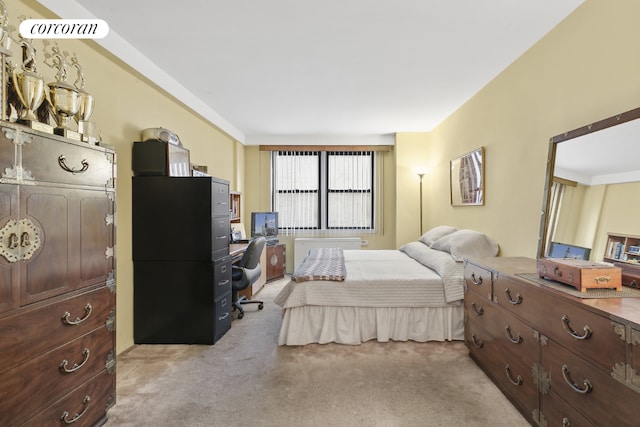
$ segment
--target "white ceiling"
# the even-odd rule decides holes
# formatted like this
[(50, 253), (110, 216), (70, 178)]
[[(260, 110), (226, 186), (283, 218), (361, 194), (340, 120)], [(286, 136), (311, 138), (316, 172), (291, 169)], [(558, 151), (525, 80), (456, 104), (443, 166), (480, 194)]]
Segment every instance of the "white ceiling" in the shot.
[(322, 0), (188, 0), (165, 2), (154, 0), (38, 0), (61, 18), (97, 18), (105, 20), (111, 26), (109, 35), (98, 42), (240, 141), (250, 143), (252, 135), (367, 135), (430, 130), (453, 112), (572, 12), (584, 0)]

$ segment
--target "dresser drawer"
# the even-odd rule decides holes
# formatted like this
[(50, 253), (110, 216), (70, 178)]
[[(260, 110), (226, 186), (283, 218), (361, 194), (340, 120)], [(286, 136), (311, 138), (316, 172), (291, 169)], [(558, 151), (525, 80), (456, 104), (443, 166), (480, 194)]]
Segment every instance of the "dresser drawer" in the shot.
[(465, 325), (465, 339), (471, 353), (485, 371), (497, 384), (504, 393), (517, 401), (520, 410), (526, 414), (531, 414), (538, 406), (538, 390), (532, 374), (532, 366), (510, 352), (505, 350), (505, 346), (493, 338), (472, 321), (468, 321)]
[(227, 216), (223, 217), (212, 217), (212, 239), (211, 243), (212, 249), (212, 259), (217, 259), (213, 254), (219, 251), (225, 251), (224, 254), (228, 254), (229, 239), (230, 227), (229, 217), (227, 212)]
[(476, 293), (490, 301), (492, 300), (492, 289), (493, 273), (489, 270), (471, 263), (467, 262), (464, 271), (466, 290)]
[(0, 372), (10, 369), (38, 355), (104, 326), (107, 322), (115, 323), (115, 294), (106, 287), (102, 287), (95, 290), (83, 293), (70, 298), (32, 307), (22, 310), (18, 313), (0, 320)]
[(601, 365), (603, 370), (611, 372), (616, 363), (625, 362), (625, 343), (615, 331), (616, 323), (605, 317), (584, 309), (579, 303), (573, 303), (550, 292), (546, 292), (538, 286), (522, 282), (518, 282), (507, 277), (499, 277), (494, 284), (495, 298), (502, 307), (530, 322), (546, 335), (554, 339), (573, 351)]
[(566, 427), (596, 427), (581, 414), (581, 410), (577, 410), (568, 405), (561, 397), (552, 392), (547, 395), (544, 395), (541, 402), (541, 419), (539, 425)]
[(70, 424), (76, 427), (80, 427), (102, 425), (106, 420), (106, 412), (115, 402), (115, 376), (104, 371), (89, 382), (85, 383), (55, 403), (36, 415), (26, 423), (23, 427), (58, 427)]
[(469, 349), (471, 354), (474, 355), (481, 365), (484, 364), (489, 356), (487, 353), (485, 345), (488, 342), (496, 339), (484, 329), (475, 320), (471, 320), (471, 317), (467, 316), (465, 318), (464, 336), (466, 345)]
[(44, 408), (77, 385), (86, 382), (109, 366), (115, 376), (114, 341), (114, 333), (105, 328), (101, 328), (39, 357), (34, 356), (30, 361), (7, 372), (0, 383), (0, 425), (9, 425), (25, 419), (38, 408)]
[(230, 292), (215, 300), (214, 325), (214, 342), (220, 339), (231, 327), (232, 319), (231, 312), (233, 307), (232, 302), (232, 293)]
[[(465, 295), (465, 309), (468, 317), (473, 318), (479, 325), (518, 357), (531, 366), (538, 360), (538, 333), (526, 324), (498, 306), (472, 294)], [(482, 305), (482, 301), (486, 302)]]
[(86, 144), (34, 136), (31, 142), (23, 145), (22, 154), (22, 166), (31, 173), (37, 183), (48, 182), (87, 186), (98, 186), (104, 188), (113, 188), (115, 184), (114, 179), (114, 154), (102, 148)]
[(226, 293), (231, 291), (232, 283), (232, 277), (231, 256), (226, 256), (226, 257), (213, 263), (214, 272), (213, 276), (214, 282), (214, 300), (218, 298)]
[(230, 213), (229, 204), (230, 200), (229, 191), (229, 187), (228, 183), (219, 182), (212, 179), (212, 216), (225, 216), (228, 222)]
[[(571, 406), (580, 409), (581, 414), (596, 425), (607, 426), (622, 426), (637, 418), (637, 409), (640, 405), (640, 393), (634, 391), (614, 379), (608, 374), (601, 371), (577, 355), (568, 351), (553, 340), (549, 340), (547, 345), (543, 347), (541, 360), (542, 366), (549, 379), (549, 390), (559, 396)], [(553, 395), (543, 394), (543, 404), (548, 399), (552, 399)]]

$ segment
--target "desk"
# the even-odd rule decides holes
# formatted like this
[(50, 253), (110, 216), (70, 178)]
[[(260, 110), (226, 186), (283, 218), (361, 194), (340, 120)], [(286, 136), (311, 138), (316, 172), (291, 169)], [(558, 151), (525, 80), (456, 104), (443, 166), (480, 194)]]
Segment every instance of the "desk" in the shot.
[(229, 246), (229, 252), (232, 258), (231, 261), (232, 265), (233, 264), (239, 261), (242, 257), (248, 245), (248, 243), (231, 243)]
[[(266, 246), (261, 255), (260, 261), (261, 271), (261, 275), (259, 279), (249, 287), (239, 292), (239, 296), (245, 296), (250, 299), (252, 295), (254, 295), (263, 287), (266, 282), (267, 269), (266, 250)], [(231, 243), (229, 246), (229, 253), (231, 256), (231, 263), (233, 264), (240, 261), (249, 243)]]

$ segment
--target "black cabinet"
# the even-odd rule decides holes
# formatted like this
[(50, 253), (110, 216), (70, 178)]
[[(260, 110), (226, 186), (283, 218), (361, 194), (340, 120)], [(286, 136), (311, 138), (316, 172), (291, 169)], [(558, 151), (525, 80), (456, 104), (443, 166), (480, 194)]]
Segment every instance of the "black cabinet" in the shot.
[(138, 344), (150, 344), (155, 343), (214, 344), (231, 327), (231, 258), (229, 254), (229, 186), (227, 181), (209, 177), (180, 177), (138, 176), (133, 178), (132, 198), (134, 282), (134, 341)]

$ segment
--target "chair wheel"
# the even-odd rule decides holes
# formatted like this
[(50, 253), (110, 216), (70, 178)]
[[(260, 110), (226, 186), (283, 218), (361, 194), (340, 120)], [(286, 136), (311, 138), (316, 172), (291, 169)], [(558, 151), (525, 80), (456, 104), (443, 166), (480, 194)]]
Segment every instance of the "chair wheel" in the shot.
[(242, 319), (244, 317), (244, 313), (240, 312), (241, 313), (238, 313), (237, 317), (238, 319)]
[(258, 306), (258, 309), (261, 310), (263, 309), (263, 305), (261, 302)]

